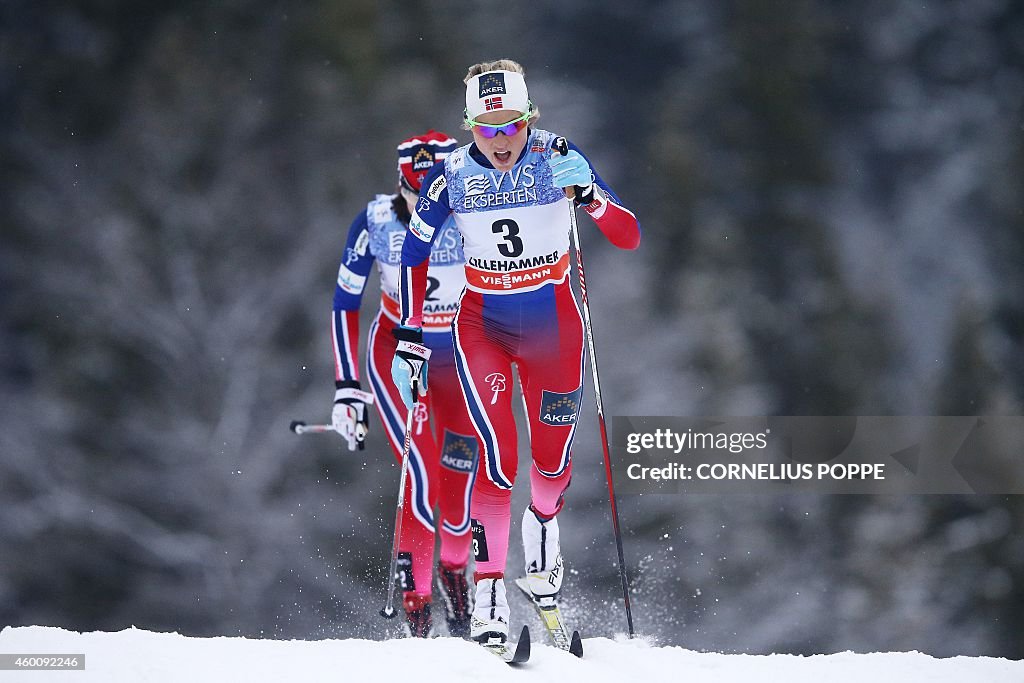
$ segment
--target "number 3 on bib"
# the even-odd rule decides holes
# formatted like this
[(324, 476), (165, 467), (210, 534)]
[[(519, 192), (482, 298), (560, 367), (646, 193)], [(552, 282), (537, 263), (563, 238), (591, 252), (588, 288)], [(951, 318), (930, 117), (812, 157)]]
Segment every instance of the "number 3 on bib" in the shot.
[(512, 258), (520, 256), (524, 250), (522, 239), (518, 237), (520, 230), (519, 225), (513, 220), (505, 218), (494, 222), (491, 229), (494, 234), (502, 235), (504, 242), (499, 243), (497, 246), (499, 253), (505, 257)]

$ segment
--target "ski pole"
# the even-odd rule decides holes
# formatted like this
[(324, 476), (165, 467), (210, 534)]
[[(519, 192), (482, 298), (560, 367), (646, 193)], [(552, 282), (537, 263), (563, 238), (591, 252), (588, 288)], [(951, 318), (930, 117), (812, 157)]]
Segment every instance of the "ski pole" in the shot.
[(412, 383), (412, 389), (413, 405), (408, 409), (405, 427), (400, 480), (394, 529), (393, 543), (387, 582), (387, 598), (385, 606), (380, 611), (381, 616), (388, 619), (393, 618), (396, 613), (394, 606), (394, 592), (396, 579), (398, 555), (405, 495), (405, 484), (407, 476), (409, 458), (411, 447), (413, 418), (418, 402), (418, 381), (414, 379)]
[[(571, 203), (569, 208), (572, 238), (575, 248), (577, 271), (583, 306), (584, 324), (593, 377), (597, 410), (610, 503), (612, 522), (618, 557), (619, 572), (628, 627), (628, 637), (633, 638), (635, 633), (633, 624), (621, 532), (614, 489), (608, 438), (603, 408), (591, 317), (585, 281), (584, 265), (577, 223), (575, 206), (573, 200), (574, 190), (570, 188), (565, 191)], [(562, 155), (568, 154), (568, 145), (565, 138), (557, 138), (554, 148)]]
[(308, 424), (303, 421), (295, 420), (290, 423), (289, 429), (296, 434), (299, 435), (311, 433), (323, 433), (336, 431), (332, 424)]

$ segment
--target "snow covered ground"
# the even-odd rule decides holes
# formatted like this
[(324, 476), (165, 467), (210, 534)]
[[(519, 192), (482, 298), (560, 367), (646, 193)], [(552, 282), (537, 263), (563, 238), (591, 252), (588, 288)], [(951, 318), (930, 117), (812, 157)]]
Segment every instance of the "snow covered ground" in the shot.
[(5, 628), (0, 634), (0, 654), (85, 654), (85, 671), (0, 672), (0, 681), (99, 683), (178, 682), (195, 683), (313, 681), (413, 680), (417, 683), (545, 679), (552, 682), (622, 683), (683, 680), (689, 683), (915, 683), (1021, 683), (1024, 679), (1024, 661), (960, 657), (940, 660), (920, 653), (839, 654), (804, 657), (784, 655), (760, 656), (699, 653), (676, 647), (656, 647), (643, 640), (585, 639), (586, 658), (582, 661), (548, 646), (534, 644), (533, 657), (525, 667), (514, 670), (472, 643), (455, 639), (370, 641), (362, 640), (281, 641), (234, 638), (196, 638), (132, 629), (116, 633), (78, 633), (46, 627)]

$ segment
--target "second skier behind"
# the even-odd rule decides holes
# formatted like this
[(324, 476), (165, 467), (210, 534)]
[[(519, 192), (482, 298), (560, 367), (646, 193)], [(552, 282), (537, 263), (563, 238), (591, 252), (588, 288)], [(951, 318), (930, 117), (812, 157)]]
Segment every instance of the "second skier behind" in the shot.
[[(445, 603), (449, 634), (465, 638), (469, 632), (468, 588), (465, 574), (470, 546), (469, 500), (472, 483), (471, 473), (479, 448), (455, 372), (451, 325), (465, 281), (461, 240), (453, 221), (441, 224), (430, 255), (423, 319), (423, 343), (434, 353), (429, 375), (430, 393), (418, 404), (415, 415), (399, 545), (398, 574), (409, 634), (423, 638), (432, 634), (432, 566), (436, 528), (441, 538), (437, 580)], [(407, 225), (424, 177), (433, 164), (444, 159), (458, 144), (449, 135), (431, 130), (403, 141), (398, 147), (399, 193), (377, 196), (351, 223), (335, 289), (332, 329), (336, 377), (335, 403), (332, 418), (335, 429), (349, 441), (349, 449), (362, 448), (369, 424), (367, 405), (375, 401), (393, 452), (400, 461), (408, 408), (387, 376), (397, 343), (391, 332), (400, 320), (399, 290), (401, 253)], [(372, 396), (361, 388), (358, 365), (359, 313), (365, 283), (375, 262), (380, 275), (382, 302), (368, 334), (367, 370)], [(439, 508), (439, 520), (434, 517), (435, 505)]]

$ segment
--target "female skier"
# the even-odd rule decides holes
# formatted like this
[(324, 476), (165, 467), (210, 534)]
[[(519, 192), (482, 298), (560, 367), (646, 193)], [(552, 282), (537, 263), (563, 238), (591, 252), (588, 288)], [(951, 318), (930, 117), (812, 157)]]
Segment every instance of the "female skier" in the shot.
[[(460, 238), (452, 221), (441, 224), (429, 258), (422, 315), (423, 344), (434, 352), (430, 375), (431, 391), (415, 412), (399, 548), (398, 572), (409, 634), (425, 638), (432, 633), (431, 600), (435, 528), (439, 523), (441, 540), (438, 582), (444, 600), (450, 635), (466, 638), (469, 631), (468, 587), (465, 574), (470, 543), (469, 499), (473, 464), (479, 449), (455, 371), (451, 325), (464, 284), (464, 258)], [(408, 408), (385, 373), (397, 349), (392, 330), (400, 320), (399, 288), (401, 252), (406, 230), (424, 176), (435, 163), (444, 159), (458, 144), (449, 135), (433, 131), (404, 140), (398, 147), (399, 193), (375, 197), (351, 224), (334, 294), (332, 336), (335, 359), (336, 392), (332, 416), (333, 427), (347, 439), (350, 449), (363, 448), (369, 420), (367, 405), (375, 401), (393, 452), (401, 459)], [(359, 311), (365, 282), (375, 261), (380, 274), (382, 301), (368, 335), (367, 371), (372, 395), (362, 389), (358, 368)], [(434, 520), (434, 506), (440, 506), (440, 520)]]
[(557, 596), (563, 576), (557, 519), (571, 475), (571, 446), (581, 400), (583, 365), (583, 325), (569, 282), (570, 191), (611, 243), (623, 249), (636, 249), (640, 239), (639, 222), (593, 170), (587, 158), (570, 142), (566, 154), (558, 154), (560, 137), (533, 127), (540, 113), (530, 101), (522, 67), (509, 59), (472, 65), (466, 77), (465, 127), (472, 131), (473, 143), (455, 150), (425, 177), (402, 251), (401, 299), (402, 325), (394, 332), (400, 341), (391, 373), (407, 405), (411, 403), (411, 383), (425, 373), (428, 360), (416, 350), (425, 322), (424, 295), (428, 292), (427, 257), (452, 215), (464, 242), (466, 286), (453, 326), (458, 374), (472, 421), (483, 449), (475, 475), (472, 503), (476, 598), (471, 620), (471, 638), (488, 644), (507, 640), (509, 612), (504, 581), (511, 511), (511, 492), (517, 469), (517, 440), (511, 394), (513, 363), (518, 369), (529, 424), (531, 501), (521, 520), (527, 582), (536, 597)]

